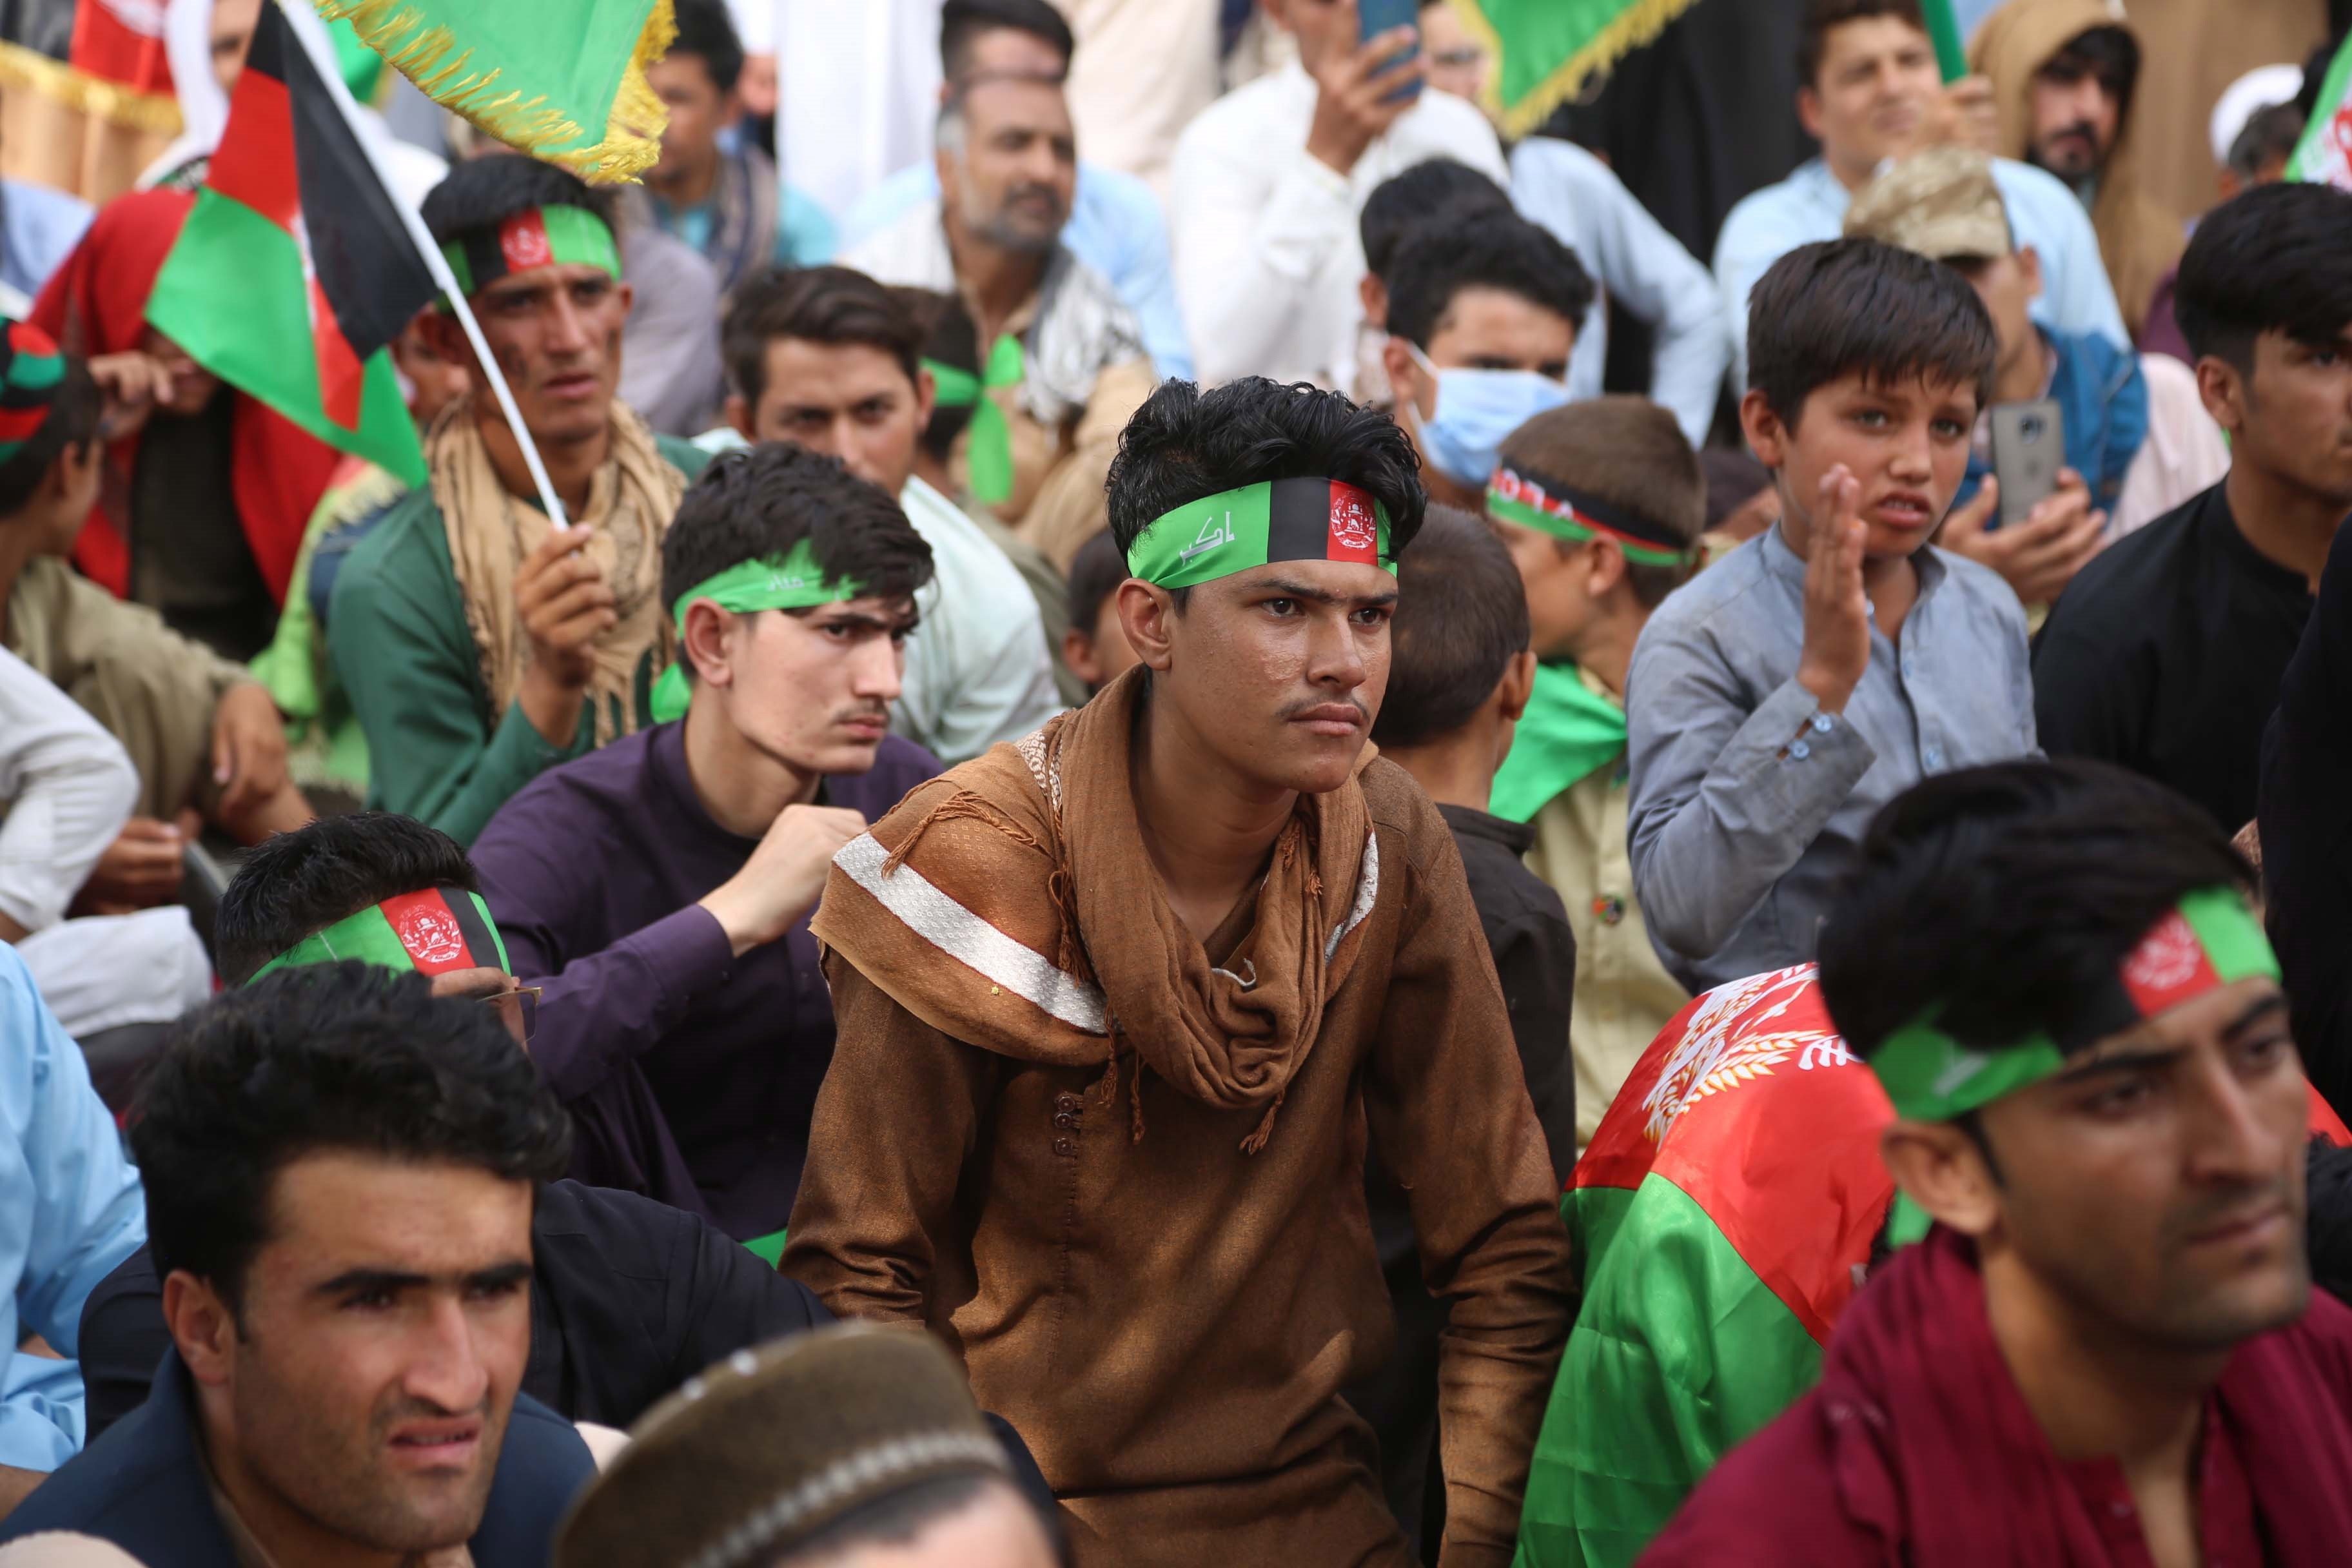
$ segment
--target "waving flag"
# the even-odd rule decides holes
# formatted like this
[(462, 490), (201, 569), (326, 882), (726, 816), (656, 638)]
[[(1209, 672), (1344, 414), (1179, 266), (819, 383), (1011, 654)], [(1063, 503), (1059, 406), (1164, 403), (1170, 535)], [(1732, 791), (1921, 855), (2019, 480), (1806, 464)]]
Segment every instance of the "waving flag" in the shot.
[(391, 365), (387, 346), (439, 289), (348, 118), (275, 4), (264, 2), (245, 70), (237, 82), (225, 133), (197, 201), (149, 297), (147, 319), (207, 369), (329, 444), (367, 458), (415, 485), (425, 479), (419, 443)]
[(1649, 42), (1696, 0), (1452, 0), (1456, 11), (1473, 33), (1483, 39), (1497, 62), (1482, 104), (1511, 140), (1531, 133), (1559, 105), (1581, 91), (1591, 78), (1604, 73), (1625, 54)]
[(2288, 161), (2286, 178), (2296, 181), (2330, 184), (2343, 189), (2352, 189), (2352, 48), (2350, 39), (2336, 53), (2328, 69), (2304, 134)]
[(312, 0), (321, 16), (352, 22), (361, 39), (434, 99), (499, 141), (602, 184), (634, 180), (655, 163), (667, 112), (646, 79), (645, 68), (666, 53), (676, 34), (672, 0)]

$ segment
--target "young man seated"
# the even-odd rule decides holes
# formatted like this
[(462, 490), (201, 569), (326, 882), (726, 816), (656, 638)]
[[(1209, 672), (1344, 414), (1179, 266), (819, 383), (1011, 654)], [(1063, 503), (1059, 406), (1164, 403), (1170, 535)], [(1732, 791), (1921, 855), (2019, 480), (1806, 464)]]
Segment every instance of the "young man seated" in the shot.
[(2107, 766), (2027, 762), (1922, 783), (1881, 814), (1821, 939), (1821, 989), (1845, 1045), (1867, 1061), (1895, 1112), (1879, 1144), (1909, 1214), (1933, 1223), (1925, 1238), (1875, 1267), (1828, 1342), (1818, 1388), (1716, 1467), (1643, 1561), (1661, 1565), (2096, 1563), (2326, 1564), (2341, 1561), (2352, 1521), (2352, 1311), (2311, 1289), (2304, 1228), (2308, 1100), (2273, 956), (2244, 896), (2252, 873), (2211, 819), (2169, 791)]
[(541, 1562), (566, 1505), (594, 1471), (588, 1449), (570, 1424), (518, 1391), (530, 1351), (532, 1208), (537, 1185), (562, 1169), (566, 1120), (493, 1011), (469, 1000), (435, 995), (424, 977), (348, 961), (274, 973), (191, 1014), (143, 1086), (131, 1133), (171, 1339), (146, 1404), (62, 1468), (0, 1527), (0, 1541), (51, 1530), (98, 1535), (148, 1564), (416, 1561), (456, 1551), (477, 1563)]
[(64, 354), (37, 327), (12, 322), (0, 331), (0, 412), (10, 421), (9, 440), (0, 446), (0, 636), (6, 648), (71, 697), (129, 751), (140, 784), (131, 816), (89, 872), (79, 912), (114, 914), (169, 902), (180, 895), (187, 844), (208, 822), (244, 844), (309, 821), (310, 808), (289, 778), (284, 728), (270, 695), (245, 669), (166, 626), (155, 610), (114, 597), (67, 563), (102, 483), (104, 395), (83, 361)]
[(1829, 898), (1877, 807), (1927, 773), (2032, 752), (2034, 740), (2023, 612), (2010, 586), (1988, 569), (1928, 545), (1966, 470), (1970, 431), (1990, 389), (1998, 342), (1983, 304), (1958, 273), (1873, 240), (1803, 245), (1776, 262), (1757, 287), (1741, 422), (1749, 446), (1776, 476), (1783, 509), (1780, 523), (1715, 565), (1662, 606), (1642, 631), (1627, 677), (1631, 861), (1650, 934), (1669, 971), (1694, 990), (1810, 959)]
[[(1857, 195), (1844, 222), (1847, 235), (1876, 238), (1952, 266), (1968, 277), (1987, 306), (2000, 343), (1992, 397), (1997, 404), (2056, 400), (2071, 478), (2032, 517), (2011, 528), (1945, 536), (1944, 543), (2000, 571), (2028, 605), (2048, 604), (2103, 542), (2128, 534), (2217, 482), (2230, 468), (2229, 449), (2199, 395), (2195, 373), (2167, 354), (2130, 354), (2097, 333), (2069, 333), (2033, 321), (2029, 308), (2042, 289), (2041, 261), (2030, 246), (2018, 246), (1989, 159), (1971, 148), (1942, 147), (1923, 152), (1890, 168)], [(1990, 474), (1990, 446), (1981, 419), (1962, 502)], [(2088, 505), (2063, 506), (2063, 496), (2086, 487)], [(2090, 525), (2093, 508), (2105, 514), (2104, 530)]]
[(1028, 733), (1061, 708), (1038, 609), (1019, 571), (977, 521), (916, 474), (918, 441), (933, 415), (935, 377), (920, 360), (925, 328), (899, 294), (846, 268), (825, 267), (760, 273), (739, 291), (727, 317), (724, 343), (732, 387), (725, 410), (732, 430), (749, 443), (788, 442), (836, 458), (855, 475), (893, 496), (932, 552), (934, 578), (918, 598), (923, 634), (908, 644), (903, 691), (892, 710), (896, 731), (950, 764)]
[(1474, 511), (1479, 510), (1501, 441), (1528, 418), (1569, 401), (1566, 380), (1578, 331), (1594, 298), (1593, 285), (1573, 254), (1549, 232), (1509, 212), (1481, 212), (1411, 233), (1401, 248), (1388, 276), (1388, 342), (1381, 352), (1396, 417), (1412, 436), (1422, 456), (1422, 478), (1433, 500)]
[[(1428, 794), (1452, 834), (1469, 880), (1472, 900), (1502, 986), (1523, 1074), (1559, 1184), (1564, 1187), (1576, 1157), (1577, 1087), (1570, 1056), (1570, 1008), (1577, 966), (1576, 943), (1559, 898), (1521, 862), (1535, 842), (1533, 829), (1488, 814), (1489, 786), (1527, 705), (1534, 674), (1525, 595), (1509, 554), (1480, 518), (1433, 506), (1398, 571), (1399, 609), (1391, 626), (1391, 674), (1370, 738)], [(1347, 1391), (1380, 1438), (1384, 1489), (1409, 1541), (1427, 1540), (1444, 1505), (1424, 1496), (1438, 1433), (1440, 1341), (1448, 1314), (1423, 1278), (1408, 1198), (1375, 1156), (1366, 1163), (1371, 1222), (1398, 1325), (1397, 1344), (1382, 1372)]]
[(1139, 662), (1120, 625), (1117, 605), (1118, 588), (1128, 577), (1127, 563), (1108, 529), (1094, 535), (1079, 549), (1068, 578), (1068, 626), (1064, 634), (1063, 662), (1086, 684), (1089, 693), (1098, 691)]
[(2352, 195), (2326, 184), (2293, 183), (2257, 187), (2206, 215), (2182, 259), (2176, 304), (2206, 408), (2230, 435), (2231, 465), (2223, 480), (2099, 556), (2052, 614), (2033, 650), (2037, 721), (2051, 752), (2111, 761), (2166, 784), (2200, 804), (2231, 833), (2256, 816), (2262, 749), (2284, 671), (2303, 635), (2331, 542), (2352, 510), (2352, 444), (2345, 439), (2352, 382)]
[(1692, 573), (1705, 506), (1699, 467), (1671, 414), (1647, 400), (1614, 395), (1551, 410), (1527, 422), (1506, 440), (1486, 496), (1486, 517), (1509, 551), (1523, 581), (1538, 665), (1527, 710), (1493, 786), (1491, 810), (1503, 820), (1528, 825), (1528, 864), (1561, 898), (1576, 939), (1575, 1005), (1571, 1016), (1579, 1148), (1589, 1141), (1633, 1065), (1690, 994), (1663, 966), (1648, 935), (1627, 849), (1626, 674), (1636, 642), (1654, 612)]
[(664, 544), (661, 593), (673, 616), (681, 657), (656, 709), (684, 714), (553, 771), (520, 793), (486, 827), (472, 853), (518, 974), (543, 991), (532, 1058), (558, 1098), (588, 1121), (572, 1173), (596, 1184), (632, 1189), (707, 1217), (740, 1241), (782, 1230), (799, 1184), (812, 1109), (834, 1047), (834, 1015), (807, 922), (835, 851), (939, 769), (930, 755), (887, 731), (919, 593), (931, 581), (932, 552), (890, 497), (817, 453), (782, 443), (721, 456), (688, 493)]

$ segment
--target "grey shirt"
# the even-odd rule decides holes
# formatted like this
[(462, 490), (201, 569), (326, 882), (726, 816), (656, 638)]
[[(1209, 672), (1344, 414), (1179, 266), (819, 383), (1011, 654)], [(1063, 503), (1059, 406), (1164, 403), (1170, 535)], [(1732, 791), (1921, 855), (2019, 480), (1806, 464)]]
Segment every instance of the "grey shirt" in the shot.
[(1990, 570), (1930, 546), (1915, 555), (1920, 591), (1895, 641), (1873, 628), (1870, 667), (1841, 714), (1829, 714), (1794, 679), (1802, 646), (1804, 565), (1775, 527), (1736, 551), (1666, 599), (1640, 635), (1626, 683), (1630, 763), (1629, 847), (1635, 884), (1651, 939), (1666, 968), (1694, 991), (1814, 958), (1820, 924), (1873, 816), (1890, 800), (1928, 774), (2036, 752), (2025, 616), (2014, 593)]

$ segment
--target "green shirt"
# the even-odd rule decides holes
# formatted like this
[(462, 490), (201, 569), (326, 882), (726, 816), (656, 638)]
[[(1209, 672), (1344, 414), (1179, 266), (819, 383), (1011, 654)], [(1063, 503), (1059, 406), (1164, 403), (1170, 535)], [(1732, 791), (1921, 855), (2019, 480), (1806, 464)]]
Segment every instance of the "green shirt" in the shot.
[[(388, 510), (341, 565), (330, 605), (327, 641), (335, 668), (368, 741), (372, 764), (368, 805), (415, 816), (468, 846), (508, 798), (546, 768), (583, 753), (593, 744), (593, 717), (585, 703), (571, 744), (558, 748), (541, 735), (518, 703), (494, 714), (449, 553), (445, 521), (428, 487), (413, 491)], [(709, 457), (687, 443), (656, 437), (663, 457), (691, 479)], [(635, 698), (636, 723), (648, 725), (648, 669), (640, 668)]]

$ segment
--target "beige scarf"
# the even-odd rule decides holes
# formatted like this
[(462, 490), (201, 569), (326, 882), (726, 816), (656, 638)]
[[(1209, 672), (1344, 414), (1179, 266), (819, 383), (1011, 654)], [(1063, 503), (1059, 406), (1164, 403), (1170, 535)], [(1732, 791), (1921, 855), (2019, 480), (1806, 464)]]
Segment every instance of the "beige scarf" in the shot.
[[(663, 458), (647, 426), (617, 400), (612, 406), (610, 456), (593, 479), (588, 506), (574, 521), (596, 530), (583, 553), (599, 567), (614, 593), (616, 621), (594, 639), (594, 668), (586, 696), (593, 714), (595, 743), (600, 746), (636, 729), (636, 670), (649, 650), (656, 656), (649, 676), (661, 674), (673, 654), (671, 624), (659, 602), (661, 541), (687, 487), (684, 476)], [(516, 604), (516, 580), (520, 565), (550, 535), (553, 523), (537, 506), (516, 499), (502, 483), (491, 461), (468, 395), (444, 411), (425, 438), (432, 495), (442, 514), (452, 559), (494, 714), (503, 714), (513, 700), (532, 655)]]

